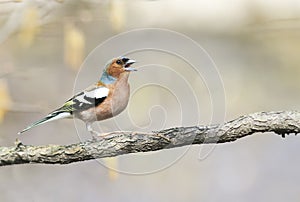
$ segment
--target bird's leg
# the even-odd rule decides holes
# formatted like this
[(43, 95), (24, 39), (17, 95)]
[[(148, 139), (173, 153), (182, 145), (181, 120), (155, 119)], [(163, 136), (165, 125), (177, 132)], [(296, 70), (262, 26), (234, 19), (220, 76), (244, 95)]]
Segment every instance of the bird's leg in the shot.
[(94, 130), (93, 131), (92, 124), (90, 123), (86, 123), (86, 127), (89, 133), (90, 132), (92, 135), (93, 139), (102, 138), (105, 136), (112, 135), (110, 134), (119, 133), (117, 132), (121, 133), (125, 133), (121, 131), (116, 132), (100, 133)]
[(97, 139), (100, 135), (101, 137), (101, 134), (94, 130), (93, 131), (92, 124), (90, 123), (86, 123), (86, 127), (87, 131), (91, 133), (93, 139)]

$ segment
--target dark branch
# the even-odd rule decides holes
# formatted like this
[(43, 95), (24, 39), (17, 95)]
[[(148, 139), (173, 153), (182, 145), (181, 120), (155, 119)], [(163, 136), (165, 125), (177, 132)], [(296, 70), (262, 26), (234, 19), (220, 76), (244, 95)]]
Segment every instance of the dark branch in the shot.
[(93, 140), (64, 146), (56, 145), (36, 146), (28, 145), (24, 145), (20, 142), (16, 142), (16, 145), (11, 147), (0, 147), (0, 166), (31, 163), (58, 164), (67, 164), (75, 162), (99, 158), (118, 156), (118, 155), (141, 152), (147, 152), (184, 146), (194, 144), (199, 144), (222, 143), (234, 141), (240, 138), (259, 132), (273, 132), (283, 137), (287, 134), (295, 133), (296, 134), (300, 132), (300, 113), (296, 111), (284, 111), (280, 112), (263, 112), (242, 116), (236, 119), (220, 125), (202, 126), (180, 127), (172, 128), (152, 133), (134, 132), (115, 133), (99, 140)]

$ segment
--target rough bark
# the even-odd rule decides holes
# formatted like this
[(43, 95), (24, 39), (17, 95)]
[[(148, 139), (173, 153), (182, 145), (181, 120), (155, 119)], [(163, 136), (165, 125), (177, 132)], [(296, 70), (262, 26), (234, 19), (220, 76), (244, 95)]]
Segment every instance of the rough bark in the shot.
[(219, 125), (201, 126), (179, 127), (172, 128), (150, 133), (138, 132), (117, 132), (105, 137), (75, 144), (65, 145), (49, 145), (41, 146), (23, 145), (20, 141), (16, 141), (15, 146), (7, 147), (0, 147), (0, 166), (31, 163), (52, 164), (66, 164), (98, 158), (110, 157), (132, 153), (153, 151), (178, 147), (194, 144), (206, 144), (231, 142), (243, 137), (256, 133), (273, 132), (282, 136), (293, 133), (296, 134), (300, 132), (300, 113), (296, 111), (282, 111), (280, 112), (261, 112), (243, 116), (228, 122)]

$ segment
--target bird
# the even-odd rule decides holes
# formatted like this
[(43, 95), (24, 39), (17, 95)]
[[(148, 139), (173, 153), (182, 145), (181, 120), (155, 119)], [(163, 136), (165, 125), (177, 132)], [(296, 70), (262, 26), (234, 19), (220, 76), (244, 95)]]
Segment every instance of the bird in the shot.
[(136, 61), (127, 57), (120, 56), (111, 60), (106, 64), (101, 77), (97, 82), (84, 90), (76, 94), (65, 102), (62, 106), (53, 111), (43, 118), (33, 123), (18, 133), (21, 134), (35, 127), (48, 122), (60, 119), (76, 118), (81, 120), (85, 123), (87, 131), (91, 133), (93, 138), (101, 136), (101, 134), (93, 130), (92, 125), (95, 121), (101, 121), (115, 116), (121, 113), (126, 107), (128, 103), (130, 95), (130, 87), (128, 81), (130, 72), (138, 70), (130, 65), (136, 63)]

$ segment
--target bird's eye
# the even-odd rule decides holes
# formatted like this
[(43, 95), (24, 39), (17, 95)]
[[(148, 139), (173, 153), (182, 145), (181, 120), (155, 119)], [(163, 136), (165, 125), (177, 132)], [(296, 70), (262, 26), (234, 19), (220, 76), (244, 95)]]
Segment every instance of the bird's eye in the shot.
[(120, 65), (122, 63), (121, 60), (117, 60), (116, 63)]

